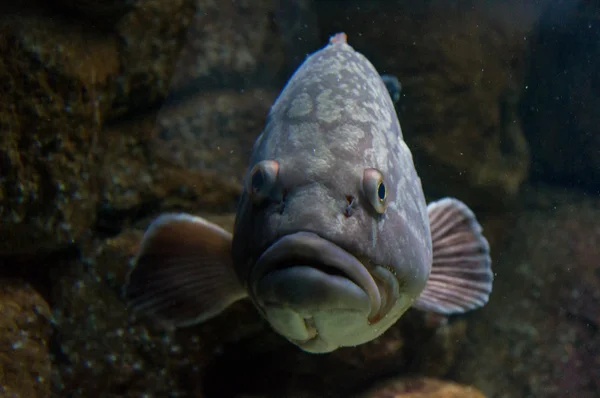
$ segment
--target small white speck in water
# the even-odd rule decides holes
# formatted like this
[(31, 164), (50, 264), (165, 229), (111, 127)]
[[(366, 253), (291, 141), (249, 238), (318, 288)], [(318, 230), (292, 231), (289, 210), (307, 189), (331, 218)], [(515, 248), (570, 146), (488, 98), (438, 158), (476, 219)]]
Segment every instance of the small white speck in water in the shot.
[(17, 341), (19, 342), (14, 342), (11, 346), (12, 349), (14, 350), (21, 349), (23, 346), (24, 345), (22, 341)]

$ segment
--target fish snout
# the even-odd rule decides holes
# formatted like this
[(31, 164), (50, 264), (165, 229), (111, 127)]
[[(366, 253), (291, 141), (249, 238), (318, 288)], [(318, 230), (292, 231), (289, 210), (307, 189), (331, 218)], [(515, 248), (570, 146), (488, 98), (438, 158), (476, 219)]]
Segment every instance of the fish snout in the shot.
[(369, 329), (369, 320), (377, 315), (381, 309), (382, 299), (378, 286), (371, 274), (357, 258), (340, 247), (316, 234), (308, 232), (298, 232), (283, 237), (267, 249), (256, 262), (250, 277), (251, 296), (273, 328), (306, 351), (315, 352), (328, 352), (342, 345), (348, 345), (364, 331)]

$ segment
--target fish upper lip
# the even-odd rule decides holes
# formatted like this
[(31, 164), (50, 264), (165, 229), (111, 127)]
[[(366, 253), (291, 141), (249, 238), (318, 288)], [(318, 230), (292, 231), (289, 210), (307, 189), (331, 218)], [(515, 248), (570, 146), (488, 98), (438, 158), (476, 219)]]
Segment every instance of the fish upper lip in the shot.
[(382, 301), (378, 286), (373, 277), (362, 262), (350, 253), (332, 242), (312, 232), (301, 231), (283, 236), (266, 249), (257, 260), (250, 275), (252, 293), (256, 298), (256, 288), (259, 280), (270, 271), (286, 267), (286, 262), (291, 264), (288, 266), (299, 265), (301, 260), (305, 259), (322, 266), (330, 267), (341, 272), (346, 277), (356, 284), (367, 293), (371, 305), (369, 319), (376, 317), (380, 310)]

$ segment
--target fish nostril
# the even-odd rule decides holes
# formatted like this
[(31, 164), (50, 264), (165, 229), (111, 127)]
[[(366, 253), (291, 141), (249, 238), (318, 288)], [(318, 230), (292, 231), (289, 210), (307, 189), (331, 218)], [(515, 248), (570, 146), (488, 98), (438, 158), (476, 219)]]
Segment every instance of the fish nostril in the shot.
[(283, 214), (285, 208), (288, 191), (284, 188), (282, 192), (281, 203), (280, 201), (278, 212), (279, 210), (279, 214)]
[(346, 198), (347, 204), (344, 210), (344, 216), (348, 218), (349, 217), (352, 215), (354, 208), (355, 200), (354, 196), (350, 195), (346, 195)]

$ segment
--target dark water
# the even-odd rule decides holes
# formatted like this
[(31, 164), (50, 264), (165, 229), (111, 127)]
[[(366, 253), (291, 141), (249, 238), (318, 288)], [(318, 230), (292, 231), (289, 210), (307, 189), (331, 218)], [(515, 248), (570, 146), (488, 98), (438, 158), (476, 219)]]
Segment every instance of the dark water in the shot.
[[(600, 161), (600, 1), (365, 1), (251, 0), (43, 1), (30, 0), (0, 7), (0, 396), (5, 397), (443, 397), (600, 397)], [(168, 332), (148, 318), (132, 319), (120, 293), (143, 231), (154, 217), (173, 210), (201, 215), (231, 230), (252, 143), (263, 127), (268, 110), (288, 78), (308, 54), (324, 46), (333, 33), (346, 32), (349, 44), (366, 56), (380, 72), (398, 77), (402, 88), (396, 110), (428, 200), (454, 195), (475, 210), (489, 241), (496, 278), (490, 302), (483, 308), (445, 321), (412, 309), (378, 340), (322, 356), (304, 353), (270, 330), (248, 302), (239, 302), (221, 316), (201, 325)]]

